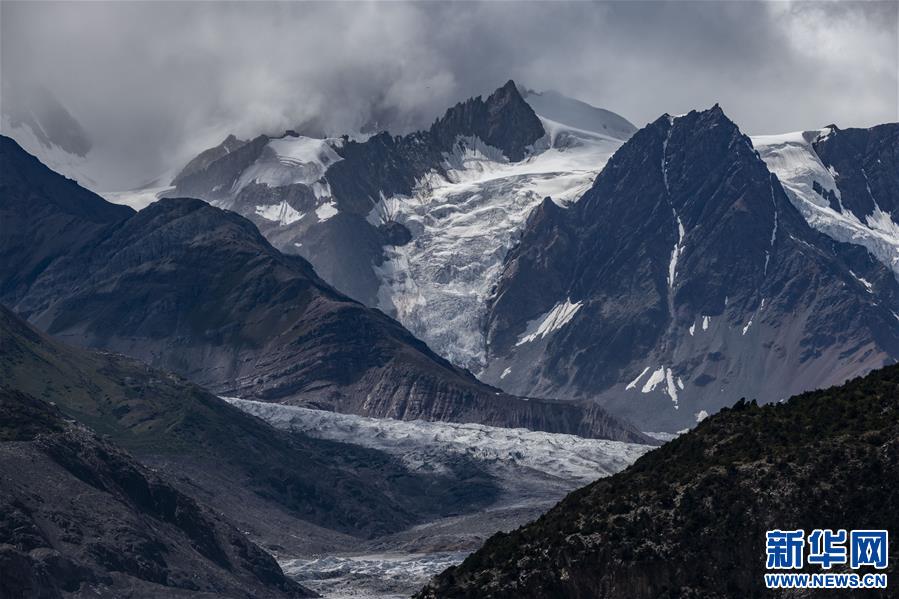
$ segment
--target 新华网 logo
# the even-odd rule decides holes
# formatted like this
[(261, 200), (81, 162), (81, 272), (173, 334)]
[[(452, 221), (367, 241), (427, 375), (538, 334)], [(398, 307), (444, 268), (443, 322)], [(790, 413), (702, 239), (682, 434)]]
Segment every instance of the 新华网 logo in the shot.
[(888, 550), (889, 536), (887, 530), (872, 530), (816, 529), (806, 535), (804, 530), (783, 530), (777, 529), (766, 532), (766, 569), (771, 570), (800, 570), (807, 566), (818, 566), (823, 572), (807, 573), (765, 573), (765, 580), (767, 588), (886, 588), (886, 573), (869, 573), (862, 575), (856, 572), (837, 573), (829, 571), (835, 566), (848, 565), (851, 570), (857, 570), (861, 568), (886, 569), (888, 564)]

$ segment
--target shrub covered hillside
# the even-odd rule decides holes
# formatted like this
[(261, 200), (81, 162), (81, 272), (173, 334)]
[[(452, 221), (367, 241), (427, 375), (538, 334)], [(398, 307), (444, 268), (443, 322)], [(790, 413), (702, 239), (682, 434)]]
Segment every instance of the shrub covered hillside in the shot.
[[(899, 582), (895, 574), (899, 541), (899, 366), (892, 366), (830, 389), (802, 394), (783, 403), (762, 406), (744, 400), (697, 425), (696, 429), (642, 457), (626, 471), (573, 492), (540, 519), (509, 534), (498, 533), (459, 566), (441, 573), (417, 596), (421, 599), (506, 597), (513, 598), (616, 598), (805, 596), (781, 590), (781, 596), (764, 588), (767, 529), (889, 529), (891, 540), (887, 590), (813, 591), (822, 596), (899, 597)], [(848, 565), (833, 566), (832, 572), (851, 572)], [(806, 572), (823, 572), (818, 566), (806, 566)]]

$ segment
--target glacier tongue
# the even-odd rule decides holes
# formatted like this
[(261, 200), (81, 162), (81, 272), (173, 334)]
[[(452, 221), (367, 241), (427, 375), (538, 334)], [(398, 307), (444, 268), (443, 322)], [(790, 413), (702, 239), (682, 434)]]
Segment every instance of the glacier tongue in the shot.
[(594, 178), (623, 141), (607, 135), (567, 126), (540, 116), (547, 135), (535, 145), (532, 155), (520, 162), (511, 163), (494, 149), (473, 138), (460, 138), (452, 154), (446, 156), (446, 177), (434, 173), (422, 179), (412, 195), (385, 198), (369, 217), (374, 223), (391, 219), (405, 224), (414, 235), (411, 244), (387, 249), (387, 259), (378, 270), (382, 283), (379, 292), (379, 307), (389, 313), (441, 355), (459, 365), (478, 372), (485, 364), (485, 342), (481, 324), (485, 315), (485, 303), (502, 268), (502, 262), (531, 211), (548, 195), (562, 207), (574, 201), (591, 186)]
[(624, 469), (653, 447), (627, 443), (472, 424), (377, 419), (270, 403), (224, 398), (241, 409), (281, 429), (330, 440), (351, 443), (384, 451), (398, 458), (413, 471), (439, 473), (451, 468), (462, 457), (478, 461), (497, 481), (504, 491), (497, 503), (480, 512), (461, 514), (425, 523), (390, 537), (355, 544), (352, 552), (327, 555), (281, 556), (280, 562), (286, 573), (326, 597), (367, 599), (408, 597), (433, 575), (462, 561), (485, 537), (499, 530), (511, 530), (537, 517), (572, 489)]
[(572, 488), (615, 473), (625, 468), (653, 447), (616, 441), (584, 438), (572, 435), (537, 432), (524, 429), (509, 429), (476, 424), (379, 419), (306, 408), (231, 398), (225, 398), (230, 403), (278, 428), (307, 434), (319, 438), (356, 444), (385, 451), (401, 458), (407, 467), (414, 470), (438, 471), (456, 455), (462, 454), (488, 464), (495, 469), (507, 487), (542, 487), (544, 483), (534, 484), (534, 480), (551, 480), (565, 488)]

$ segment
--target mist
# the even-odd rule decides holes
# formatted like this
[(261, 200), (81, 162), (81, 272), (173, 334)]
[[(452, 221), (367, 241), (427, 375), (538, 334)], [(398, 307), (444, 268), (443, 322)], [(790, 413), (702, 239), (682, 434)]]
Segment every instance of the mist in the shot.
[(4, 113), (29, 100), (27, 90), (48, 88), (90, 137), (99, 172), (96, 185), (104, 189), (125, 189), (177, 168), (198, 152), (221, 141), (229, 132), (244, 138), (298, 127), (333, 135), (375, 127), (399, 133), (424, 127), (456, 101), (491, 91), (509, 79), (536, 90), (552, 89), (616, 112), (640, 126), (666, 112), (676, 114), (718, 103), (750, 135), (815, 128), (834, 123), (844, 128), (899, 120), (899, 5), (894, 2), (687, 2), (371, 3), (263, 2), (241, 3), (183, 2), (3, 2), (0, 6), (0, 89)]

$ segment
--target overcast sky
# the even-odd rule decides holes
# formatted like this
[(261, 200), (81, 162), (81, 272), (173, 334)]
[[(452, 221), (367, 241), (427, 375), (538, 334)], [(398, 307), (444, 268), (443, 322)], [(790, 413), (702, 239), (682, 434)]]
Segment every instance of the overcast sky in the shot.
[(457, 100), (489, 92), (511, 78), (532, 89), (553, 89), (618, 113), (640, 126), (666, 112), (677, 114), (718, 103), (750, 135), (820, 127), (833, 122), (845, 128), (898, 120), (899, 18), (896, 2), (751, 2), (729, 1), (663, 2), (346, 3), (80, 2), (4, 2), (0, 3), (0, 73), (4, 92), (37, 83), (50, 89), (86, 129), (104, 156), (112, 185), (143, 181), (175, 166), (232, 132), (244, 137), (263, 132), (277, 132), (314, 120), (331, 132), (351, 131), (372, 120), (396, 130), (425, 125)]

